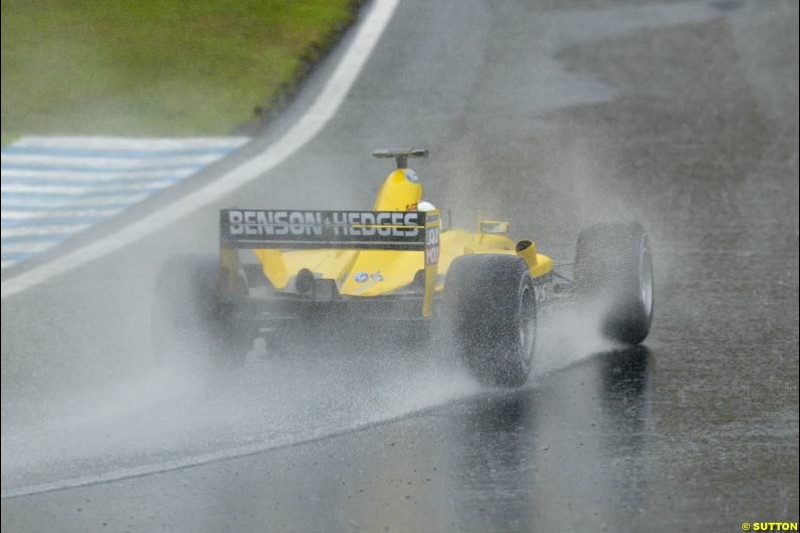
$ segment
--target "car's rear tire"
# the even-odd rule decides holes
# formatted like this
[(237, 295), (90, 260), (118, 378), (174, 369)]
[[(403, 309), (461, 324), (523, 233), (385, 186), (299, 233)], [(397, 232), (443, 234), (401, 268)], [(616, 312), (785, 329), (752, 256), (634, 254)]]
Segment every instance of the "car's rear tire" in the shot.
[(252, 346), (254, 336), (236, 318), (233, 304), (223, 298), (224, 287), (218, 258), (214, 255), (193, 254), (169, 258), (163, 266), (157, 278), (152, 313), (152, 346), (156, 359), (160, 361), (173, 361), (182, 360), (194, 363), (232, 366), (241, 363)]
[(529, 376), (536, 340), (536, 301), (533, 282), (526, 264), (515, 256), (495, 254), (476, 254), (457, 258), (450, 266), (445, 283), (445, 311), (452, 335), (467, 367), (482, 384), (490, 386), (516, 387), (523, 385)]
[(653, 270), (652, 257), (648, 237), (641, 225), (637, 223), (614, 222), (597, 224), (583, 229), (578, 237), (574, 270), (574, 281), (578, 294), (587, 301), (597, 300), (605, 310), (602, 319), (602, 331), (611, 339), (620, 343), (633, 345), (641, 343), (648, 335), (652, 321), (654, 304), (653, 293)]

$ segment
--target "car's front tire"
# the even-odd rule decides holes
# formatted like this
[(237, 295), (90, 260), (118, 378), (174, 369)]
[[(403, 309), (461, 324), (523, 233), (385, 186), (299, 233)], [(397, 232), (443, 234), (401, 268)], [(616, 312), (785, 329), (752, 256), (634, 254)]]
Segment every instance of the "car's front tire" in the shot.
[(641, 343), (648, 335), (652, 321), (654, 305), (653, 290), (653, 270), (652, 255), (648, 237), (641, 225), (634, 222), (614, 222), (597, 224), (583, 229), (578, 237), (574, 270), (574, 281), (578, 294), (585, 301), (597, 300), (605, 310), (602, 319), (602, 331), (611, 339), (620, 343), (633, 345)]
[(526, 264), (516, 256), (495, 254), (476, 254), (459, 257), (450, 265), (445, 282), (445, 311), (452, 335), (467, 367), (482, 384), (490, 386), (516, 387), (524, 384), (528, 377), (535, 348), (537, 320), (534, 285)]

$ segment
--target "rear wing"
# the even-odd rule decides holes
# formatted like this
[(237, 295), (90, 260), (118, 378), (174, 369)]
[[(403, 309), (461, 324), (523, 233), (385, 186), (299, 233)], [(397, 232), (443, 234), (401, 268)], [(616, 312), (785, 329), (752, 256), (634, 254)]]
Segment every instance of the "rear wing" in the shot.
[(432, 304), (438, 270), (440, 226), (440, 215), (438, 210), (424, 212), (410, 211), (342, 211), (320, 210), (261, 210), (232, 208), (220, 210), (220, 241), (222, 265), (231, 275), (238, 274), (238, 266), (234, 271), (226, 261), (238, 261), (238, 249), (327, 249), (421, 251), (424, 257), (425, 286), (422, 315), (427, 317), (432, 315)]

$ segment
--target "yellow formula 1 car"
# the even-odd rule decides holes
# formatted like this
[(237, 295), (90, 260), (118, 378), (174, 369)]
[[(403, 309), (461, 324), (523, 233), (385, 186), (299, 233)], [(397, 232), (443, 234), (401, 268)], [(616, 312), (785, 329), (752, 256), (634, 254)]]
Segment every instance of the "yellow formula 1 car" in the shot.
[(441, 212), (423, 198), (423, 188), (416, 173), (406, 165), (409, 158), (428, 157), (427, 149), (375, 150), (374, 157), (395, 159), (397, 167), (383, 182), (371, 211), (279, 210), (231, 208), (220, 211), (220, 257), (184, 256), (167, 261), (158, 278), (154, 304), (153, 337), (157, 354), (192, 345), (194, 351), (231, 361), (243, 359), (255, 337), (266, 331), (281, 332), (281, 324), (318, 318), (421, 322), (447, 325), (467, 366), (479, 381), (492, 386), (518, 386), (527, 380), (536, 343), (537, 314), (555, 293), (600, 298), (608, 303), (603, 323), (605, 332), (620, 343), (639, 344), (649, 332), (653, 309), (653, 273), (648, 238), (638, 223), (607, 223), (584, 228), (579, 237), (571, 281), (555, 272), (553, 259), (538, 252), (532, 239), (510, 240), (510, 222), (481, 220), (476, 232), (443, 227)]

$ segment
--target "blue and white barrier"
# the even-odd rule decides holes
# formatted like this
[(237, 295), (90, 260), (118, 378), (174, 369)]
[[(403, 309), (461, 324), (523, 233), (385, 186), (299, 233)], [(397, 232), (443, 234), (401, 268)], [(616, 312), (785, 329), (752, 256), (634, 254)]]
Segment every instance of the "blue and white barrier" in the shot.
[(2, 149), (1, 175), (2, 203), (1, 227), (2, 239), (2, 269), (27, 259), (145, 199), (149, 196), (187, 178), (248, 142), (244, 137), (220, 138), (148, 139), (97, 137), (25, 137)]

